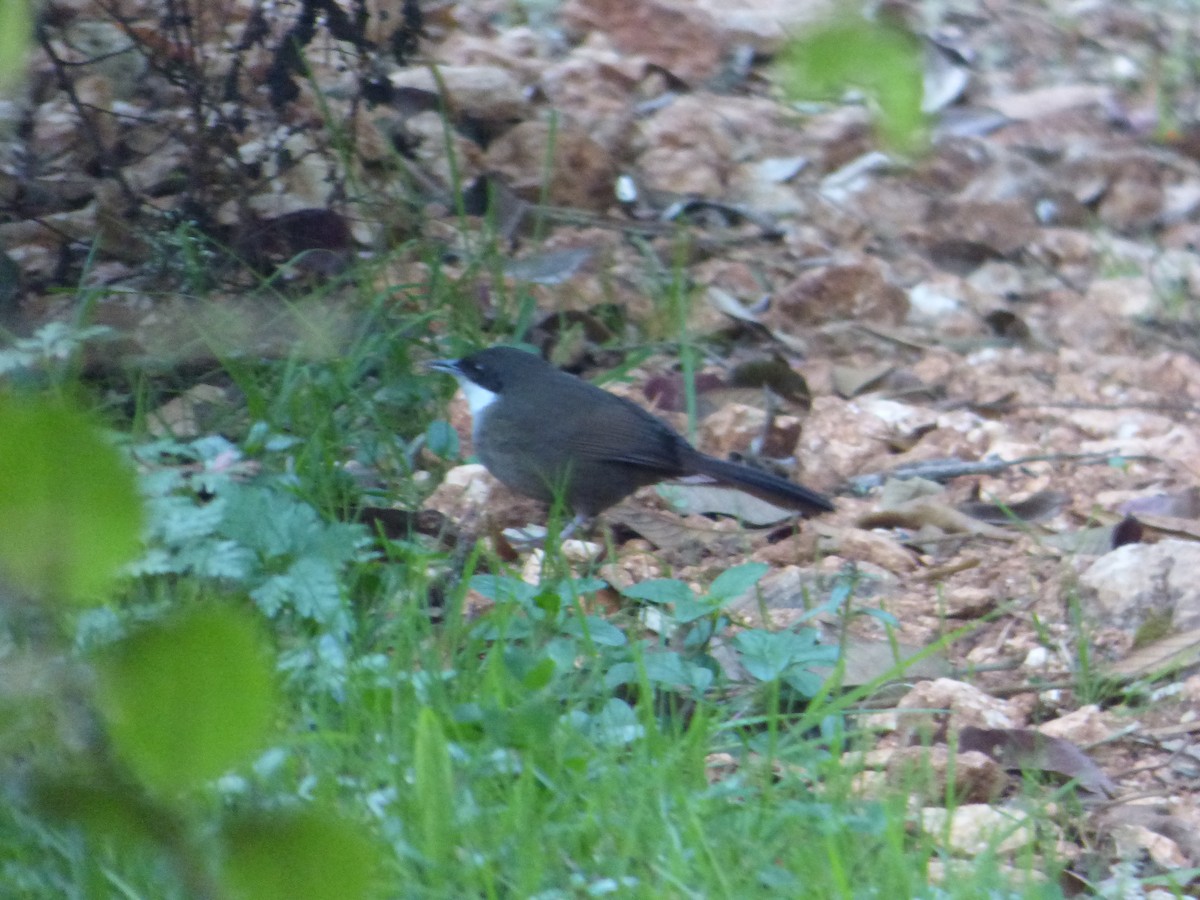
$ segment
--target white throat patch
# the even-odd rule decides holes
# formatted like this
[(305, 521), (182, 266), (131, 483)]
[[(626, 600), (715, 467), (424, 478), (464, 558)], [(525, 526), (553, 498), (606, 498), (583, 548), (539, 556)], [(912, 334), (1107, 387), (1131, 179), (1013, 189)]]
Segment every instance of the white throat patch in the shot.
[(456, 376), (468, 402), (472, 417), (477, 423), (483, 411), (498, 398), (497, 394), (462, 376)]

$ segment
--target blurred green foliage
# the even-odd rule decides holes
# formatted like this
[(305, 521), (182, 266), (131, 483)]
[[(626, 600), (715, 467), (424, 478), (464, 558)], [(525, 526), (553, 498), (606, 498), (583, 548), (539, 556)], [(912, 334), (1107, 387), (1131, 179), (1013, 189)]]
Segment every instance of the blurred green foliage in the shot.
[(902, 152), (916, 152), (926, 141), (925, 117), (921, 107), (923, 92), (923, 56), (919, 39), (894, 27), (859, 19), (845, 18), (826, 23), (789, 42), (778, 55), (775, 67), (777, 79), (787, 95), (794, 99), (819, 100), (837, 97), (850, 88), (859, 88), (869, 95), (877, 107), (879, 133), (886, 145)]

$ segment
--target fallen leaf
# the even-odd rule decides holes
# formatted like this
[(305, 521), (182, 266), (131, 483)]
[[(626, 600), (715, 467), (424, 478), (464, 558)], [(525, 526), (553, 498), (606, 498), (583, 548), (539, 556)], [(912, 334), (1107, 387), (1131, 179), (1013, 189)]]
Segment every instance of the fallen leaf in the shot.
[(1193, 629), (1170, 635), (1134, 650), (1122, 659), (1102, 667), (1100, 673), (1107, 677), (1120, 678), (1133, 678), (1156, 677), (1193, 665), (1200, 660), (1200, 629)]
[(985, 729), (967, 725), (959, 733), (959, 751), (976, 750), (986, 754), (1008, 768), (1019, 770), (1035, 770), (1052, 772), (1077, 781), (1085, 790), (1109, 796), (1116, 792), (1116, 786), (1083, 751), (1070, 742), (1060, 738), (1051, 737), (1030, 729)]
[(1021, 501), (1008, 504), (1000, 503), (971, 502), (959, 504), (957, 509), (970, 517), (996, 525), (1009, 525), (1022, 522), (1035, 522), (1054, 517), (1064, 510), (1070, 502), (1070, 498), (1067, 494), (1057, 491), (1041, 491)]

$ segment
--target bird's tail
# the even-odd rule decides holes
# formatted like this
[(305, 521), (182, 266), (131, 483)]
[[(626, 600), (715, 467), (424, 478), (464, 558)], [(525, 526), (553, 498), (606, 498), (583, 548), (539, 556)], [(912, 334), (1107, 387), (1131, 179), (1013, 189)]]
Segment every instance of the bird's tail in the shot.
[(807, 513), (829, 512), (835, 509), (830, 499), (808, 488), (762, 470), (741, 464), (722, 460), (696, 451), (688, 459), (687, 472), (705, 475), (727, 484), (734, 486), (775, 505)]

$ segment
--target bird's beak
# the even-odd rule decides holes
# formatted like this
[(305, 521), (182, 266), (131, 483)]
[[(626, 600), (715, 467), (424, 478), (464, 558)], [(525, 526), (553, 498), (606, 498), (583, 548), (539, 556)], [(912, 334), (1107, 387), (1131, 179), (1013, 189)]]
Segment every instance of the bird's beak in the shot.
[(425, 368), (435, 371), (441, 372), (455, 376), (461, 375), (461, 371), (458, 359), (435, 359), (425, 363)]

